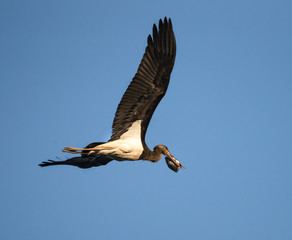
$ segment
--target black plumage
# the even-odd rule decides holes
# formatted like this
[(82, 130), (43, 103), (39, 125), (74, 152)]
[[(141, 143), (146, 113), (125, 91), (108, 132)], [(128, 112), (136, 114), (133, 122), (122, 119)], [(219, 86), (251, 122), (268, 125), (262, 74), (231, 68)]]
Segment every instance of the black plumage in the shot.
[(147, 42), (148, 44), (136, 74), (124, 94), (118, 106), (113, 123), (111, 141), (119, 139), (122, 134), (126, 132), (133, 122), (138, 120), (142, 120), (141, 127), (141, 139), (144, 143), (147, 129), (152, 116), (157, 106), (165, 94), (168, 87), (171, 72), (174, 66), (176, 51), (176, 42), (171, 20), (167, 21), (165, 17), (163, 22), (160, 18), (159, 25), (159, 32), (155, 24), (153, 27), (153, 38), (149, 34)]

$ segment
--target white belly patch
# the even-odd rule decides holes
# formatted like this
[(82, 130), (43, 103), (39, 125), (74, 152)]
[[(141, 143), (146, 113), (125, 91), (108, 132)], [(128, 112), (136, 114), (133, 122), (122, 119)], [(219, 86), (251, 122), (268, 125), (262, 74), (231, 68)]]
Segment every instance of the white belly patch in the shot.
[(141, 140), (141, 121), (143, 120), (139, 120), (135, 122), (134, 122), (128, 130), (128, 131), (121, 135), (120, 139), (113, 141), (100, 145), (101, 146), (110, 147), (113, 149), (107, 150), (100, 150), (97, 154), (102, 154), (110, 156), (114, 159), (119, 160), (138, 160), (141, 155), (143, 151), (143, 146)]

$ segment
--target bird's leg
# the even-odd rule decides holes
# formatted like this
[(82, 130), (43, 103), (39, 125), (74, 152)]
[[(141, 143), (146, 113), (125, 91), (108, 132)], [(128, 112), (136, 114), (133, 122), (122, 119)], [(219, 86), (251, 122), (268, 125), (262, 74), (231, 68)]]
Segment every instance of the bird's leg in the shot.
[(69, 147), (65, 147), (61, 150), (64, 152), (66, 152), (74, 154), (80, 154), (82, 150), (85, 150), (85, 148), (77, 148)]
[(89, 155), (91, 151), (109, 150), (115, 149), (114, 148), (114, 147), (98, 146), (95, 147), (91, 148), (79, 148), (69, 147), (65, 147), (61, 150), (64, 152), (66, 152), (74, 154), (79, 154), (83, 152), (81, 151), (88, 151), (88, 153)]

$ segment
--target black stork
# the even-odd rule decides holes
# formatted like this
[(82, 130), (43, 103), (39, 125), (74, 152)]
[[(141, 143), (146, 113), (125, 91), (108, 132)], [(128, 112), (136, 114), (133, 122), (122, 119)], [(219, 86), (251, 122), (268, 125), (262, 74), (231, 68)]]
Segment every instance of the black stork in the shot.
[(151, 118), (157, 106), (167, 91), (171, 73), (174, 65), (176, 52), (176, 42), (171, 20), (165, 17), (163, 21), (159, 19), (159, 31), (154, 23), (153, 28), (153, 36), (149, 35), (147, 41), (147, 46), (137, 72), (123, 96), (118, 106), (112, 126), (112, 134), (111, 139), (107, 142), (95, 142), (90, 144), (84, 148), (65, 147), (62, 151), (76, 154), (80, 153), (81, 157), (75, 157), (62, 161), (57, 161), (49, 160), (40, 164), (41, 167), (53, 165), (71, 165), (83, 168), (87, 168), (104, 165), (113, 160), (122, 161), (126, 160), (130, 161), (141, 160), (146, 160), (154, 162), (159, 161), (164, 153), (166, 162), (169, 168), (176, 172), (184, 166), (171, 154), (166, 146), (162, 145), (156, 145), (152, 151), (148, 148), (145, 142), (145, 135)]

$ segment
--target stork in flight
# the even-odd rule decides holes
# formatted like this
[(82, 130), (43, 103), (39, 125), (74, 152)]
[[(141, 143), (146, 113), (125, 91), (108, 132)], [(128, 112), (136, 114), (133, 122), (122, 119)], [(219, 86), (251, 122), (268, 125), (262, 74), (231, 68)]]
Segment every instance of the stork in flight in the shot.
[(129, 160), (127, 161), (146, 160), (154, 162), (159, 161), (164, 153), (166, 162), (169, 168), (176, 172), (184, 166), (171, 154), (166, 146), (162, 145), (156, 145), (152, 151), (148, 148), (145, 142), (145, 135), (151, 118), (157, 106), (167, 91), (171, 73), (174, 65), (176, 52), (176, 41), (172, 26), (171, 19), (165, 17), (163, 22), (160, 18), (159, 25), (159, 31), (154, 23), (153, 30), (153, 36), (149, 35), (147, 41), (147, 46), (137, 72), (123, 96), (118, 106), (112, 126), (112, 134), (111, 139), (107, 142), (94, 142), (83, 148), (66, 147), (61, 151), (76, 154), (81, 154), (81, 156), (62, 161), (57, 161), (49, 160), (40, 164), (41, 167), (53, 165), (71, 165), (83, 168), (105, 165), (113, 160), (122, 161)]

